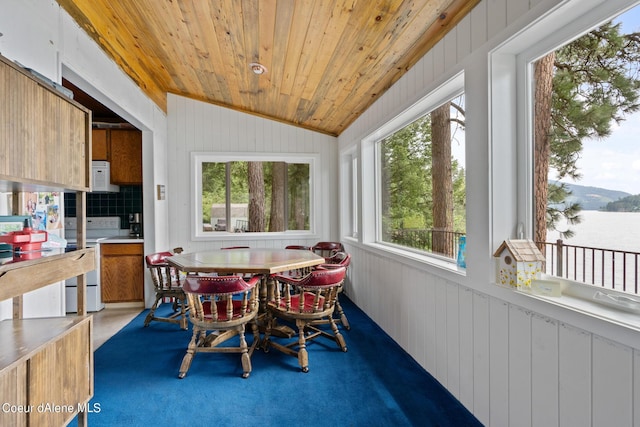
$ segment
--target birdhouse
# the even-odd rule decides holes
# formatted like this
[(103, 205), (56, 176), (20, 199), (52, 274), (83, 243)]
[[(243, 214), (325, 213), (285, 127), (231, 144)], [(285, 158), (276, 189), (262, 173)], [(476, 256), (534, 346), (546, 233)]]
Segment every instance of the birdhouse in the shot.
[(520, 290), (529, 291), (531, 290), (532, 281), (540, 278), (545, 258), (533, 241), (526, 239), (519, 240), (505, 240), (494, 254), (497, 259), (497, 280), (498, 284), (516, 288)]

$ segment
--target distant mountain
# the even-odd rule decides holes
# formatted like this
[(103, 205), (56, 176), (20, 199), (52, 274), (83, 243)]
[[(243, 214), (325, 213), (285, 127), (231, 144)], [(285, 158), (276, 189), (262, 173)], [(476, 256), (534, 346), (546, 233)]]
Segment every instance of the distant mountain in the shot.
[(631, 195), (632, 194), (626, 192), (595, 187), (564, 183), (568, 190), (570, 190), (572, 194), (567, 198), (567, 202), (572, 203), (579, 203), (583, 210), (604, 210), (609, 202), (614, 202)]

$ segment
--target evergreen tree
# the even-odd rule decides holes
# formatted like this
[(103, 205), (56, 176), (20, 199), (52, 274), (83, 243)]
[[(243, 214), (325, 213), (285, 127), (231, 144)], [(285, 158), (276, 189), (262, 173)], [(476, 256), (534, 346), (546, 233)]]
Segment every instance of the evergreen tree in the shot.
[(585, 139), (603, 139), (610, 135), (612, 123), (621, 123), (627, 115), (639, 110), (638, 100), (640, 85), (638, 74), (640, 63), (640, 37), (639, 33), (621, 34), (620, 25), (608, 22), (541, 59), (535, 65), (535, 93), (536, 99), (534, 132), (535, 232), (534, 239), (538, 242), (546, 241), (546, 229), (555, 229), (558, 220), (563, 216), (571, 223), (578, 221), (579, 206), (567, 204), (565, 210), (549, 210), (549, 204), (561, 201), (552, 196), (562, 196), (562, 189), (548, 189), (548, 178), (550, 167), (556, 172), (558, 180), (566, 177), (576, 180), (580, 179), (580, 174), (576, 165)]

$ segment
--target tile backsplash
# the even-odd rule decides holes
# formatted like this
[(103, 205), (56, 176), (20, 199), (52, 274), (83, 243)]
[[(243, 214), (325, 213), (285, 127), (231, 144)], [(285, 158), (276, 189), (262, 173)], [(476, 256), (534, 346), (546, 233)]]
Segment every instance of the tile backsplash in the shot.
[[(119, 216), (121, 219), (121, 229), (129, 229), (129, 220), (128, 215), (131, 213), (142, 213), (142, 208), (143, 202), (141, 185), (123, 186), (121, 184), (119, 193), (86, 193), (87, 213), (87, 217), (108, 216)], [(65, 193), (64, 198), (65, 217), (76, 217), (76, 193)]]

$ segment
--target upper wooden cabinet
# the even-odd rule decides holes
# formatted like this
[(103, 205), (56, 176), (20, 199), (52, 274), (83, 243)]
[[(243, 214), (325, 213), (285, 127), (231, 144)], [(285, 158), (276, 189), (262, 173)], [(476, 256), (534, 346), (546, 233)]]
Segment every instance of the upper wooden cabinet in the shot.
[(112, 129), (110, 141), (111, 175), (111, 183), (118, 185), (131, 185), (142, 184), (142, 135), (140, 131), (136, 130), (130, 130)]
[(0, 181), (12, 182), (29, 185), (35, 188), (61, 188), (78, 191), (89, 191), (89, 165), (91, 112), (74, 101), (38, 80), (5, 58), (0, 56), (0, 140), (3, 154), (0, 158)]
[(109, 161), (109, 156), (108, 130), (106, 129), (92, 129), (92, 160), (101, 161)]
[(93, 141), (92, 160), (104, 160), (110, 162), (111, 176), (111, 183), (117, 185), (137, 185), (142, 184), (142, 133), (134, 129), (92, 129)]

